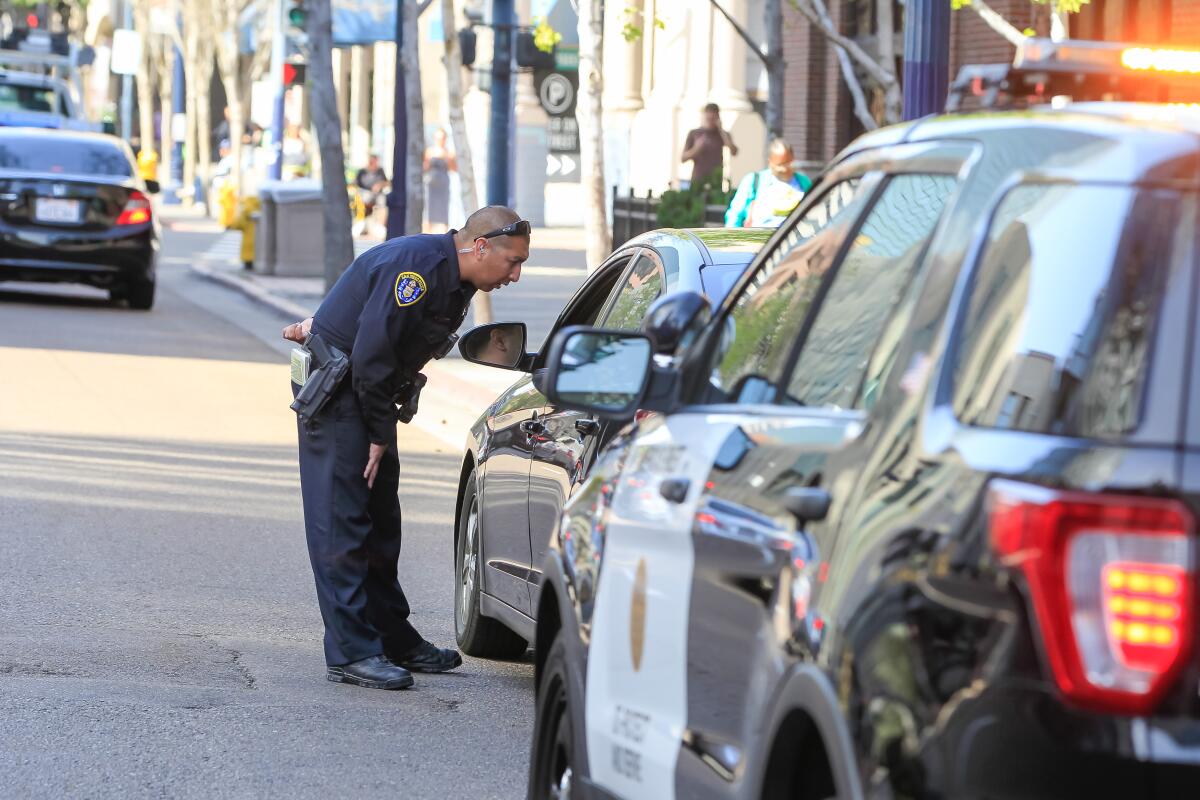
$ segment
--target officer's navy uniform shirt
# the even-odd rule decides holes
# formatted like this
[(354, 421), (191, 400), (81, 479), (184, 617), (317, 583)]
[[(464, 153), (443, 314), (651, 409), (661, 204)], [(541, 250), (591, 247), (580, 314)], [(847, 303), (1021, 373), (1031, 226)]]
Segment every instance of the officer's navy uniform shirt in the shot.
[(437, 348), (461, 323), (474, 288), (461, 282), (453, 230), (446, 234), (402, 236), (374, 247), (355, 260), (336, 283), (315, 314), (312, 329), (336, 347), (350, 354), (352, 383), (373, 444), (389, 445), (395, 441), (396, 409), (393, 399), (403, 382), (419, 372)]

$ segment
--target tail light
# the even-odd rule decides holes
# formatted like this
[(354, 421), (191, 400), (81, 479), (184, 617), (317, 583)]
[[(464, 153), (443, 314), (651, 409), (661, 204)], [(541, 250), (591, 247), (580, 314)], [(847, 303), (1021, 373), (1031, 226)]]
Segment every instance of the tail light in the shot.
[(1150, 712), (1171, 685), (1190, 654), (1195, 623), (1193, 557), (1194, 526), (1190, 512), (1176, 501), (1058, 491), (1006, 481), (991, 483), (989, 516), (991, 545), (1003, 564), (1019, 569), (1027, 583), (1045, 655), (1059, 689), (1072, 703), (1093, 709), (1138, 714)]
[(116, 222), (118, 226), (143, 224), (151, 221), (151, 204), (149, 198), (141, 192), (134, 190), (130, 194), (125, 206), (119, 215)]

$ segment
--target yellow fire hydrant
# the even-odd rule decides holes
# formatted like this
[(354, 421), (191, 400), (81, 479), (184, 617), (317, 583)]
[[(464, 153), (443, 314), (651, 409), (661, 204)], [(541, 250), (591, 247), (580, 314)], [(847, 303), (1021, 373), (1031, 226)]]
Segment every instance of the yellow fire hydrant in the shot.
[(217, 193), (218, 221), (221, 226), (228, 229), (233, 227), (233, 222), (237, 213), (238, 200), (231, 181), (225, 181), (220, 186)]
[(157, 153), (150, 149), (141, 149), (137, 155), (137, 166), (140, 177), (144, 180), (157, 180), (158, 158)]
[(247, 269), (253, 269), (255, 251), (256, 219), (261, 206), (259, 198), (255, 195), (249, 195), (241, 199), (238, 212), (227, 227), (242, 232), (240, 255), (243, 265)]

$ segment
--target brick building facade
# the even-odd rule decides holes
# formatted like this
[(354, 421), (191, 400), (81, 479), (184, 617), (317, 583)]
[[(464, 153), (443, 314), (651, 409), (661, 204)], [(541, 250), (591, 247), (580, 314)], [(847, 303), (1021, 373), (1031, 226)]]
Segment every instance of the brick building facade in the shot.
[[(800, 14), (784, 3), (784, 45), (787, 68), (784, 133), (801, 161), (826, 162), (863, 130), (853, 113), (851, 98), (843, 83), (836, 54), (826, 38)], [(1200, 44), (1200, 0), (1093, 0), (1078, 14), (1072, 16), (1070, 33), (1073, 38), (1133, 41), (1151, 44), (1170, 44), (1194, 46)], [(1010, 62), (1014, 49), (969, 8), (952, 13), (950, 75), (955, 75), (963, 64)], [(831, 15), (843, 34), (857, 39), (869, 52), (874, 52), (870, 5), (859, 0), (828, 2)], [(989, 0), (989, 5), (1021, 30), (1029, 28), (1047, 36), (1050, 22), (1047, 7), (1024, 0)], [(902, 10), (897, 3), (897, 53), (902, 53)]]

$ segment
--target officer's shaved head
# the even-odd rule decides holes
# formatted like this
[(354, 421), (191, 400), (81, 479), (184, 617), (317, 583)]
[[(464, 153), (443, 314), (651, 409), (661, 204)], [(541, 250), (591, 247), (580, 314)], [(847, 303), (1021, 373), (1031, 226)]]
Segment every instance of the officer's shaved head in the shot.
[(521, 221), (520, 216), (511, 209), (501, 206), (487, 206), (473, 213), (467, 220), (462, 230), (455, 234), (455, 244), (459, 257), (459, 268), (461, 279), (482, 291), (491, 291), (519, 280), (522, 265), (529, 257), (530, 239), (528, 222), (519, 227), (522, 233), (502, 234), (484, 238), (509, 225)]
[(470, 241), (515, 222), (522, 218), (513, 210), (503, 206), (486, 206), (473, 213), (467, 220), (462, 231), (463, 237)]

